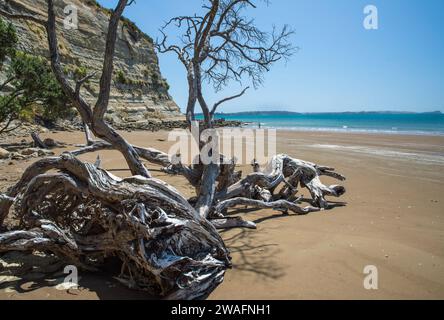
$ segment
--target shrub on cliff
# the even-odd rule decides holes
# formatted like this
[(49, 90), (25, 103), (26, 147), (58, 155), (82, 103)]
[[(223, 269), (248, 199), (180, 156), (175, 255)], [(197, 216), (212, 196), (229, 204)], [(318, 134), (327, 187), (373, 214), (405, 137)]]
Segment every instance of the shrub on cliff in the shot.
[(63, 93), (59, 84), (55, 78), (50, 67), (45, 59), (21, 52), (16, 49), (17, 41), (16, 31), (11, 24), (7, 24), (0, 19), (0, 40), (2, 43), (0, 54), (0, 66), (4, 63), (8, 57), (10, 61), (4, 71), (5, 79), (0, 85), (0, 90), (4, 93), (0, 98), (0, 133), (6, 131), (11, 131), (10, 126), (13, 121), (18, 121), (19, 123), (35, 121), (37, 119), (43, 120), (45, 123), (54, 121), (60, 118), (66, 118), (72, 116), (73, 112), (71, 107), (67, 102), (68, 100)]
[(0, 72), (2, 69), (3, 63), (6, 57), (12, 54), (15, 50), (16, 45), (18, 40), (15, 30), (14, 26), (12, 24), (4, 22), (1, 18), (0, 20)]

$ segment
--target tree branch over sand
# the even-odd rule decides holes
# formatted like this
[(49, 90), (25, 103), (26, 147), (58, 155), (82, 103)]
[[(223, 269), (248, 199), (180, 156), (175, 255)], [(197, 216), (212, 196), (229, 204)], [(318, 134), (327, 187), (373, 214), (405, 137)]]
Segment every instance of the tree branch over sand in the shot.
[[(13, 251), (46, 251), (54, 253), (62, 260), (87, 270), (99, 270), (109, 255), (119, 258), (122, 264), (120, 280), (132, 288), (144, 289), (155, 295), (172, 299), (204, 299), (222, 282), (226, 269), (231, 266), (229, 253), (217, 229), (238, 227), (255, 228), (254, 223), (227, 215), (227, 209), (240, 205), (303, 214), (328, 209), (341, 204), (328, 202), (327, 196), (340, 197), (346, 189), (338, 185), (328, 186), (322, 184), (320, 177), (325, 175), (343, 181), (344, 177), (331, 168), (280, 155), (275, 155), (263, 171), (253, 162), (254, 172), (244, 177), (236, 169), (235, 159), (228, 161), (222, 154), (220, 163), (205, 164), (201, 162), (189, 166), (173, 163), (166, 153), (153, 149), (133, 146), (104, 121), (104, 115), (108, 107), (118, 24), (124, 10), (132, 1), (120, 0), (110, 16), (97, 103), (92, 107), (80, 94), (81, 80), (73, 87), (63, 73), (59, 58), (54, 1), (48, 0), (48, 14), (46, 22), (52, 69), (63, 90), (76, 107), (85, 125), (86, 145), (78, 150), (38, 161), (26, 169), (19, 182), (0, 198), (0, 227), (14, 206), (15, 215), (20, 221), (20, 229), (12, 229), (0, 234), (0, 252)], [(195, 105), (198, 101), (205, 115), (205, 127), (212, 128), (214, 115), (219, 105), (243, 95), (247, 88), (237, 95), (223, 99), (209, 109), (202, 92), (202, 82), (205, 77), (218, 88), (233, 80), (239, 80), (246, 74), (255, 86), (267, 70), (277, 61), (288, 58), (292, 50), (287, 37), (292, 34), (287, 27), (269, 34), (262, 32), (241, 14), (243, 10), (255, 7), (254, 1), (240, 0), (211, 0), (204, 7), (204, 16), (176, 17), (166, 24), (186, 25), (185, 46), (167, 45), (167, 36), (157, 45), (160, 52), (174, 52), (188, 70), (189, 100), (187, 115), (190, 125), (194, 118)], [(133, 177), (121, 179), (95, 165), (82, 162), (75, 156), (106, 149), (116, 149), (124, 156)], [(187, 200), (173, 187), (151, 176), (141, 159), (163, 166), (165, 172), (182, 175), (196, 188), (196, 198)], [(311, 195), (307, 207), (300, 204), (306, 200), (296, 196), (299, 188), (307, 188)], [(95, 141), (89, 129), (99, 139)]]

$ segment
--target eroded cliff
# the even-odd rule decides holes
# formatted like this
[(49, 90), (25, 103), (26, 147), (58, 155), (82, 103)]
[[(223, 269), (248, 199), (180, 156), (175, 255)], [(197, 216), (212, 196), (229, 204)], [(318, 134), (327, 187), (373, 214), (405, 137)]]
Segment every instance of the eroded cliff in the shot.
[[(106, 118), (116, 123), (127, 123), (142, 122), (147, 119), (154, 120), (173, 120), (184, 119), (178, 107), (171, 97), (168, 92), (169, 86), (166, 80), (161, 75), (152, 39), (141, 31), (130, 21), (126, 19), (122, 19), (119, 27), (114, 64), (114, 75), (109, 108)], [(99, 76), (102, 65), (105, 40), (109, 18), (109, 10), (103, 8), (93, 0), (55, 0), (58, 19), (58, 35), (60, 52), (65, 72), (71, 79), (97, 71), (98, 75), (85, 84), (82, 90), (82, 94), (87, 100), (94, 102), (99, 89)], [(15, 25), (19, 39), (19, 50), (38, 55), (48, 56), (46, 32), (43, 27), (33, 22), (22, 20), (9, 20)], [(18, 12), (46, 17), (46, 0), (20, 0), (10, 1), (0, 0), (0, 7)], [(69, 18), (77, 12), (77, 28), (72, 28), (74, 20)]]

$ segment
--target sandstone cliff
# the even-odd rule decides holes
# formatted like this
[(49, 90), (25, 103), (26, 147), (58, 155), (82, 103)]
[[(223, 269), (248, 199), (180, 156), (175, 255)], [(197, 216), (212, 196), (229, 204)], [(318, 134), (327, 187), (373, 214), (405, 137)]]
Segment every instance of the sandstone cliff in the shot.
[[(169, 86), (166, 81), (161, 75), (152, 39), (139, 30), (132, 22), (126, 19), (122, 19), (118, 34), (116, 46), (114, 79), (112, 87), (110, 104), (107, 119), (116, 123), (129, 122), (140, 122), (146, 119), (171, 120), (183, 119), (179, 109), (168, 93)], [(55, 0), (58, 19), (58, 33), (59, 45), (65, 72), (72, 79), (101, 69), (105, 44), (105, 39), (109, 17), (109, 11), (103, 8), (93, 0)], [(43, 27), (28, 21), (13, 20), (19, 39), (19, 46), (20, 50), (38, 55), (48, 56), (46, 33)], [(46, 17), (46, 0), (0, 0), (0, 4), (3, 8), (7, 4), (13, 11)], [(98, 92), (99, 75), (87, 82), (82, 90), (82, 94), (87, 100), (94, 102)], [(73, 5), (77, 12), (78, 20), (78, 29), (67, 29), (64, 21), (69, 10), (64, 11), (68, 5)]]

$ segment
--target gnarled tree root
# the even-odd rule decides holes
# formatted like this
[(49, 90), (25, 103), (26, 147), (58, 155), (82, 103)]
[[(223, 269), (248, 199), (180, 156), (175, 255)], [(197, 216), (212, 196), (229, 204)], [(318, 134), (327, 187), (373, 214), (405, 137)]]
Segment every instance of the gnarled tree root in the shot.
[[(312, 202), (314, 206), (323, 209), (329, 209), (329, 202), (324, 198), (327, 196), (339, 197), (346, 192), (345, 187), (336, 185), (326, 186), (321, 182), (320, 177), (324, 175), (343, 181), (347, 179), (340, 174), (335, 172), (334, 168), (316, 165), (316, 164), (292, 158), (284, 154), (274, 156), (267, 167), (262, 171), (258, 171), (250, 174), (236, 183), (228, 187), (226, 191), (215, 196), (218, 201), (222, 201), (237, 198), (245, 198), (265, 201), (266, 202), (273, 200), (288, 200), (296, 194), (299, 186), (303, 187), (308, 189), (312, 197)], [(283, 187), (277, 195), (275, 192), (281, 184)]]
[[(217, 228), (229, 228), (234, 227), (255, 228), (254, 223), (246, 221), (239, 217), (229, 218), (224, 217), (227, 209), (239, 206), (277, 210), (286, 213), (291, 212), (298, 215), (304, 215), (310, 213), (345, 205), (345, 203), (339, 202), (332, 203), (326, 200), (327, 196), (339, 197), (346, 192), (345, 187), (336, 185), (326, 187), (319, 178), (324, 175), (343, 181), (345, 177), (335, 172), (334, 168), (316, 165), (316, 164), (292, 158), (287, 155), (282, 154), (274, 156), (267, 167), (262, 172), (257, 163), (253, 163), (254, 172), (227, 187), (215, 196), (217, 202), (210, 213), (209, 218)], [(297, 196), (299, 186), (308, 189), (312, 199), (305, 199)], [(309, 202), (311, 206), (303, 207), (298, 204), (302, 202)]]
[[(92, 165), (83, 163), (70, 154), (65, 154), (60, 157), (42, 160), (29, 167), (18, 184), (10, 190), (9, 195), (0, 197), (1, 214), (5, 218), (15, 197), (15, 210), (23, 229), (0, 234), (0, 252), (37, 250), (53, 252), (68, 263), (90, 270), (100, 267), (105, 257), (113, 255), (121, 259), (123, 267), (121, 277), (129, 286), (147, 290), (152, 294), (168, 298), (195, 299), (206, 297), (223, 279), (224, 272), (230, 265), (229, 253), (215, 228), (206, 220), (201, 218), (182, 196), (173, 188), (158, 180), (139, 177), (120, 179)], [(57, 172), (46, 173), (54, 168)]]

